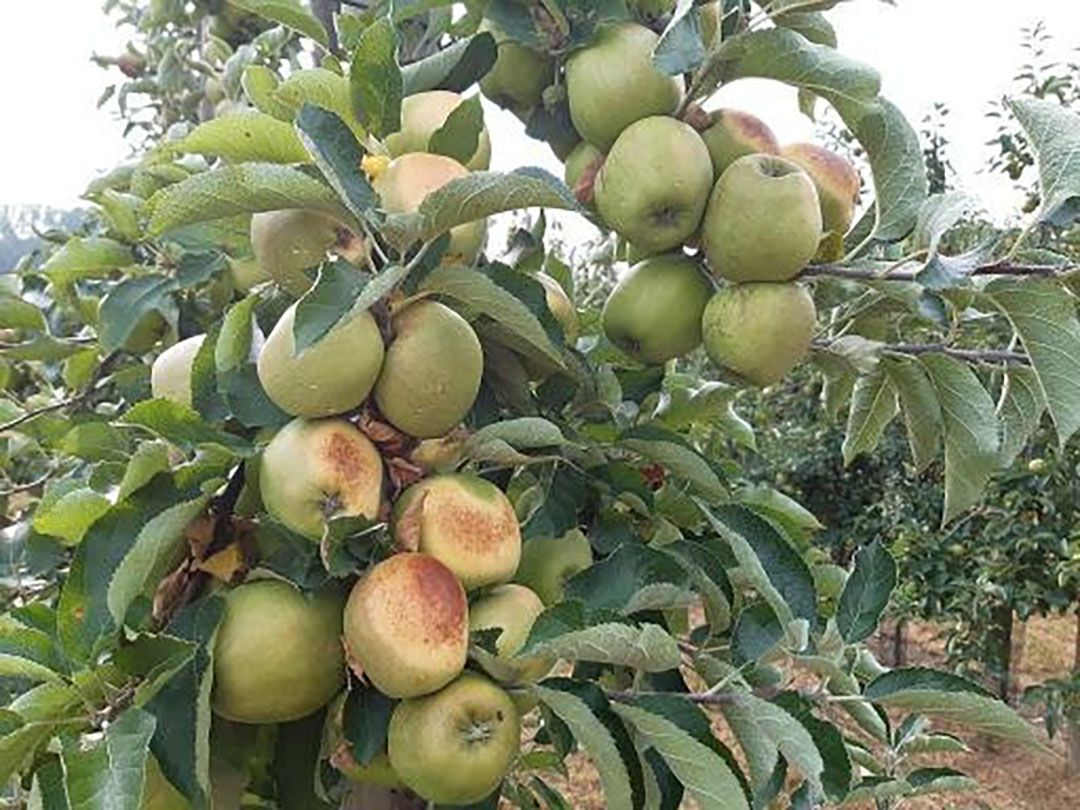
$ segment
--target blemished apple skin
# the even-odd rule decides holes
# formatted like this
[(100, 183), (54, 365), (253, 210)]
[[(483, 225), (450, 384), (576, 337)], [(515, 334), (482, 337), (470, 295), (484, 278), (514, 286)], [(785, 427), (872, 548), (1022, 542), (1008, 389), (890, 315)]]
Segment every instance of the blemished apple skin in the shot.
[(261, 580), (240, 585), (227, 594), (224, 617), (216, 635), (212, 703), (214, 711), (227, 719), (244, 723), (265, 723), (286, 722), (307, 716), (329, 702), (345, 683), (344, 658), (341, 643), (343, 597), (332, 587), (314, 594), (305, 594), (291, 584), (278, 580)]
[(471, 474), (446, 474), (426, 478), (407, 489), (397, 500), (394, 507), (393, 531), (399, 547), (410, 547), (406, 534), (415, 536), (419, 551), (433, 556), (453, 571), (467, 590), (509, 581), (517, 569), (521, 553), (520, 528), (512, 505), (506, 495), (492, 483)]
[(809, 174), (817, 189), (821, 208), (824, 231), (845, 234), (852, 224), (860, 190), (860, 177), (854, 166), (841, 156), (815, 144), (797, 143), (783, 147), (781, 155), (799, 166)]
[(805, 287), (794, 283), (751, 283), (730, 286), (719, 291), (710, 302), (703, 316), (704, 347), (712, 362), (758, 387), (763, 387), (780, 382), (809, 351), (816, 326), (816, 311), (813, 299)]
[[(392, 157), (398, 157), (411, 153), (426, 153), (432, 136), (444, 125), (448, 117), (464, 100), (460, 93), (444, 90), (430, 90), (407, 96), (402, 101), (400, 130), (387, 136), (384, 141)], [(486, 126), (481, 131), (476, 151), (464, 167), (470, 170), (485, 170), (490, 166), (491, 150), (490, 138)]]
[(393, 698), (409, 698), (432, 693), (444, 687), (460, 674), (466, 664), (468, 643), (468, 607), (465, 591), (451, 570), (430, 555), (408, 552), (395, 554), (370, 569), (355, 585), (349, 597), (344, 616), (344, 638), (351, 663), (383, 693)]
[(684, 85), (682, 79), (665, 75), (652, 66), (652, 53), (660, 36), (643, 26), (632, 21), (601, 27), (589, 45), (573, 53), (566, 62), (566, 81), (571, 117), (575, 128), (582, 138), (603, 152), (607, 152), (624, 129), (644, 117), (672, 115), (681, 103)]
[(311, 288), (312, 282), (306, 271), (316, 267), (326, 259), (328, 251), (337, 243), (341, 226), (333, 219), (317, 211), (298, 209), (287, 209), (254, 214), (251, 221), (250, 236), (255, 260), (263, 272), (275, 280), (281, 288), (297, 297)]
[(538, 656), (515, 657), (523, 647), (537, 618), (544, 610), (544, 604), (537, 594), (523, 585), (511, 583), (497, 586), (469, 606), (470, 630), (498, 629), (502, 630), (495, 643), (496, 655), (478, 649), (472, 654), (488, 675), (503, 683), (516, 684), (534, 683), (547, 675), (555, 664), (555, 660)]
[(816, 189), (809, 175), (795, 164), (780, 157), (764, 155), (751, 155), (736, 160), (717, 181), (709, 200), (702, 227), (702, 244), (708, 264), (716, 273), (733, 282), (789, 281), (808, 265), (817, 252), (822, 236), (821, 210)]
[(491, 794), (500, 783), (516, 757), (520, 746), (520, 721), (516, 707), (508, 694), (484, 676), (474, 673), (466, 673), (438, 693), (400, 702), (392, 714), (388, 735), (388, 752), (393, 769), (407, 786), (423, 798), (439, 804), (462, 805), (479, 802)]
[(713, 285), (697, 261), (682, 254), (665, 254), (647, 259), (631, 268), (615, 287), (602, 310), (602, 326), (609, 340), (627, 354), (644, 363), (658, 365), (693, 351), (701, 342), (701, 317), (713, 291)]
[(320, 541), (328, 519), (341, 516), (363, 516), (373, 520), (378, 514), (381, 500), (383, 477), (383, 463), (373, 443), (351, 423), (341, 419), (306, 420), (297, 418), (281, 429), (264, 449), (259, 465), (259, 488), (263, 503), (270, 515), (291, 530), (314, 541)]
[(168, 348), (155, 359), (151, 369), (151, 391), (154, 398), (164, 398), (191, 407), (192, 403), (192, 377), (194, 361), (205, 339), (205, 335), (197, 335), (181, 341)]
[(780, 154), (780, 145), (775, 135), (765, 122), (753, 115), (742, 111), (730, 109), (719, 109), (711, 114), (712, 125), (701, 134), (708, 149), (714, 168), (714, 176), (718, 179), (735, 160), (753, 154)]
[(288, 414), (310, 418), (326, 417), (350, 411), (364, 402), (371, 392), (381, 370), (385, 351), (379, 327), (370, 313), (365, 312), (335, 327), (316, 343), (297, 354), (295, 350), (294, 332), (296, 309), (295, 303), (285, 311), (267, 339), (258, 357), (257, 368), (259, 380), (270, 399)]
[(408, 306), (392, 318), (394, 338), (388, 347), (382, 370), (374, 390), (374, 397), (383, 416), (400, 430), (416, 438), (424, 439), (444, 436), (460, 424), (476, 400), (483, 372), (483, 352), (479, 340), (469, 323), (452, 309), (436, 301), (422, 300)]
[(529, 588), (539, 596), (545, 606), (550, 606), (563, 601), (565, 580), (593, 565), (593, 555), (591, 545), (587, 536), (576, 528), (557, 538), (534, 538), (525, 542), (522, 551), (522, 559), (515, 577), (514, 581)]
[(594, 195), (596, 208), (606, 223), (635, 246), (650, 255), (678, 247), (698, 230), (713, 186), (712, 164), (707, 147), (698, 132), (685, 123), (669, 117), (653, 116), (634, 122), (618, 137), (596, 177)]

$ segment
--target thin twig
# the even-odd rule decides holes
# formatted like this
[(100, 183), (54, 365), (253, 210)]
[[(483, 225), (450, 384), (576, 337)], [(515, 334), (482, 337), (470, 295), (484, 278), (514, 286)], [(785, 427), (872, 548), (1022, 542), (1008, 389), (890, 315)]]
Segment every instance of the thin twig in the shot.
[(662, 696), (679, 698), (698, 705), (733, 705), (739, 702), (742, 696), (738, 693), (724, 692), (711, 694), (707, 693), (653, 692), (628, 690), (607, 692), (607, 698), (617, 702), (632, 702), (638, 698), (662, 695)]
[[(941, 354), (970, 363), (1012, 363), (1028, 365), (1031, 361), (1027, 354), (1020, 352), (999, 350), (958, 349), (943, 343), (921, 344), (899, 343), (897, 344), (882, 344), (879, 349), (886, 353), (919, 356), (929, 354)], [(813, 348), (822, 351), (831, 351), (832, 343), (824, 339), (813, 342)]]
[(64, 409), (79, 404), (88, 399), (96, 393), (102, 380), (108, 372), (118, 356), (119, 352), (114, 352), (106, 357), (101, 363), (86, 387), (81, 393), (60, 402), (38, 408), (8, 422), (0, 425), (0, 434), (14, 429), (45, 414)]
[[(858, 268), (835, 264), (810, 265), (801, 273), (801, 277), (832, 277), (856, 280), (916, 282), (920, 270), (908, 270), (890, 269), (881, 271), (870, 268)], [(1005, 260), (975, 267), (970, 276), (1032, 276), (1055, 277), (1080, 270), (1080, 265), (1047, 266), (1043, 265), (1017, 264)]]

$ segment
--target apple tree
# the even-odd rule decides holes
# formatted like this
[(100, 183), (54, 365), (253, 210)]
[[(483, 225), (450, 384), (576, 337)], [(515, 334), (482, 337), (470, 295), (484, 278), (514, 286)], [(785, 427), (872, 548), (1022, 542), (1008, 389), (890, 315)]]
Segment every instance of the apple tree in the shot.
[[(843, 57), (825, 13), (835, 2), (313, 2), (234, 0), (227, 4), (113, 2), (152, 38), (175, 37), (203, 83), (181, 80), (194, 102), (148, 124), (154, 142), (86, 192), (97, 213), (85, 226), (2, 279), (4, 397), (0, 402), (5, 512), (2, 775), (12, 801), (42, 807), (575, 806), (565, 760), (582, 752), (597, 769), (607, 807), (750, 808), (784, 798), (796, 808), (869, 799), (880, 806), (971, 784), (962, 773), (924, 759), (962, 746), (932, 725), (937, 716), (1017, 744), (1043, 745), (1029, 724), (973, 682), (943, 671), (882, 667), (865, 648), (896, 586), (896, 564), (878, 539), (865, 537), (848, 570), (822, 572), (814, 515), (788, 497), (752, 481), (711, 436), (752, 443), (754, 429), (732, 409), (739, 388), (774, 385), (802, 362), (824, 376), (826, 408), (848, 411), (844, 456), (873, 452), (890, 422), (903, 420), (915, 465), (945, 464), (944, 524), (961, 519), (1046, 418), (1063, 444), (1080, 426), (1080, 338), (1068, 258), (1053, 249), (1055, 234), (1075, 219), (1080, 119), (1054, 103), (1017, 97), (1010, 105), (1040, 166), (1040, 203), (1027, 228), (951, 254), (944, 238), (974, 203), (957, 193), (929, 195), (919, 141), (870, 67)], [(805, 113), (830, 104), (867, 155), (873, 195), (857, 217), (858, 168), (814, 144), (780, 145), (765, 122), (735, 110), (704, 111), (718, 87), (747, 77), (792, 85)], [(575, 288), (579, 278), (544, 244), (544, 217), (503, 256), (486, 246), (490, 217), (524, 209), (567, 210), (617, 234), (626, 268), (602, 307)], [(566, 162), (564, 181), (536, 167), (488, 171), (493, 142), (474, 88), (524, 121), (528, 136)], [(160, 81), (177, 52), (135, 48), (150, 101), (174, 92)], [(204, 109), (219, 81), (231, 104)]]

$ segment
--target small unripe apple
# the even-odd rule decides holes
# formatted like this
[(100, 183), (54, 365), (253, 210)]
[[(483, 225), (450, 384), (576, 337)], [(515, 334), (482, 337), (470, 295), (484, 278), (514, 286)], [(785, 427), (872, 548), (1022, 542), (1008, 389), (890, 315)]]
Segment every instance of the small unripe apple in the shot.
[(212, 705), (215, 712), (226, 719), (244, 723), (271, 723), (292, 721), (310, 714), (329, 702), (345, 683), (345, 665), (341, 643), (343, 598), (335, 589), (327, 589), (315, 594), (305, 594), (291, 584), (278, 580), (263, 580), (244, 584), (230, 591), (226, 599), (224, 615), (215, 640)]
[(335, 327), (317, 342), (299, 353), (295, 349), (294, 329), (297, 304), (293, 304), (283, 314), (267, 339), (258, 357), (257, 368), (259, 380), (270, 399), (279, 407), (291, 415), (315, 418), (340, 414), (358, 407), (369, 396), (381, 369), (384, 356), (384, 345), (378, 325), (370, 313), (365, 312)]
[(697, 261), (681, 254), (671, 254), (652, 257), (632, 267), (616, 286), (606, 302), (602, 312), (602, 327), (609, 340), (627, 354), (644, 363), (658, 365), (691, 352), (701, 343), (701, 318), (713, 291), (712, 284)]
[(594, 195), (597, 210), (608, 225), (634, 245), (651, 255), (677, 247), (694, 234), (701, 222), (713, 183), (712, 166), (708, 150), (698, 133), (685, 123), (671, 117), (653, 116), (636, 121), (620, 134), (596, 177)]
[(572, 529), (559, 538), (536, 538), (529, 540), (523, 545), (521, 562), (515, 577), (515, 582), (525, 585), (538, 595), (546, 607), (563, 601), (565, 580), (590, 567), (594, 561), (590, 540), (580, 530)]
[(206, 335), (197, 335), (181, 341), (168, 348), (155, 359), (151, 369), (151, 389), (153, 397), (167, 399), (192, 407), (192, 377), (194, 361), (205, 339)]
[(517, 569), (521, 553), (521, 535), (514, 508), (502, 490), (482, 478), (465, 474), (449, 474), (425, 478), (405, 491), (395, 503), (393, 529), (399, 547), (420, 551), (436, 558), (451, 570), (468, 590), (511, 580)]
[(780, 381), (809, 351), (816, 324), (816, 311), (812, 297), (803, 285), (791, 283), (751, 283), (726, 287), (717, 293), (709, 303), (703, 317), (704, 344), (709, 357), (715, 364), (732, 372), (753, 385), (764, 387)]
[(155, 310), (144, 314), (135, 325), (124, 344), (123, 349), (130, 354), (135, 355), (145, 354), (155, 347), (169, 329), (169, 324), (163, 316)]
[[(468, 170), (458, 162), (446, 156), (423, 153), (409, 153), (395, 159), (373, 178), (373, 186), (385, 210), (390, 213), (410, 213), (416, 211), (427, 196), (451, 181), (468, 175)], [(483, 249), (487, 233), (487, 223), (486, 218), (454, 227), (450, 230), (451, 240), (443, 259), (444, 263), (472, 264)]]
[(548, 308), (562, 328), (566, 343), (572, 345), (577, 339), (579, 332), (579, 324), (577, 312), (572, 300), (560, 283), (546, 273), (538, 272), (533, 276), (545, 289), (545, 297)]
[(312, 279), (304, 272), (316, 267), (326, 259), (328, 252), (338, 241), (340, 225), (333, 219), (319, 212), (300, 209), (289, 209), (254, 214), (251, 221), (250, 238), (255, 259), (261, 269), (289, 293), (300, 296), (312, 286)]
[[(398, 157), (412, 153), (426, 153), (432, 136), (444, 125), (448, 117), (464, 100), (460, 94), (445, 90), (433, 90), (414, 94), (403, 98), (401, 110), (401, 130), (385, 137), (385, 144), (391, 156)], [(490, 164), (491, 149), (488, 131), (484, 126), (479, 136), (477, 149), (465, 166), (468, 170), (486, 170)]]
[(515, 657), (524, 645), (537, 618), (544, 610), (544, 604), (536, 593), (524, 586), (516, 584), (499, 585), (469, 606), (470, 627), (472, 631), (496, 629), (502, 630), (495, 643), (496, 655), (480, 650), (474, 652), (477, 662), (492, 677), (501, 682), (515, 684), (533, 683), (545, 677), (555, 664), (553, 659), (536, 656)]
[(403, 701), (394, 710), (388, 731), (388, 752), (393, 769), (410, 789), (427, 801), (442, 805), (470, 805), (485, 799), (497, 788), (516, 757), (520, 746), (520, 721), (515, 705), (508, 694), (485, 677), (474, 673), (466, 673), (444, 689), (432, 695)]
[(1046, 460), (1042, 458), (1036, 458), (1029, 461), (1028, 466), (1028, 471), (1034, 474), (1040, 475), (1044, 474), (1048, 471), (1049, 466)]
[(754, 154), (780, 154), (780, 145), (773, 132), (764, 121), (749, 113), (731, 109), (720, 109), (710, 114), (712, 125), (701, 135), (707, 147), (714, 167), (714, 177), (719, 178), (737, 159)]
[(254, 257), (248, 257), (237, 259), (229, 258), (228, 263), (234, 288), (239, 292), (245, 294), (258, 285), (269, 281), (273, 278), (263, 268)]
[(845, 235), (852, 223), (860, 189), (860, 177), (854, 166), (840, 155), (817, 145), (808, 143), (796, 143), (784, 147), (781, 152), (782, 156), (799, 166), (810, 176), (817, 190), (822, 214), (823, 230), (827, 233), (835, 233), (840, 236)]
[(165, 776), (156, 757), (148, 752), (144, 772), (144, 780), (140, 810), (190, 810), (190, 804), (180, 791)]
[(707, 50), (713, 46), (720, 28), (722, 14), (719, 0), (711, 0), (703, 5), (699, 5), (696, 10), (698, 15), (702, 41)]
[(737, 160), (720, 177), (710, 197), (702, 228), (702, 242), (708, 263), (714, 271), (733, 282), (786, 281), (793, 279), (815, 256), (822, 236), (821, 212), (817, 193), (811, 178), (795, 164), (780, 157), (761, 155), (751, 155)]
[(418, 553), (400, 553), (387, 559), (370, 569), (354, 586), (345, 609), (344, 632), (347, 650), (355, 666), (384, 694), (397, 698), (415, 697), (439, 690), (459, 675), (466, 664), (468, 641), (467, 599), (462, 585), (448, 568), (433, 557)]
[(394, 338), (387, 350), (383, 368), (374, 390), (374, 397), (382, 414), (398, 429), (418, 439), (443, 437), (460, 423), (472, 407), (478, 394), (483, 370), (483, 352), (479, 341), (470, 324), (455, 311), (436, 301), (422, 300), (408, 306), (392, 318)]
[(478, 29), (493, 34), (497, 44), (497, 58), (495, 64), (479, 82), (481, 94), (499, 106), (508, 109), (521, 118), (526, 118), (533, 108), (541, 102), (544, 89), (552, 82), (554, 75), (554, 64), (550, 57), (512, 40), (491, 20), (485, 18)]
[(622, 132), (632, 123), (646, 117), (672, 115), (677, 109), (684, 95), (682, 78), (665, 75), (656, 69), (652, 61), (652, 53), (659, 39), (657, 34), (637, 23), (624, 22), (600, 28), (590, 44), (572, 54), (566, 62), (566, 81), (571, 117), (575, 128), (585, 140), (604, 152), (608, 151)]
[(316, 541), (320, 540), (328, 519), (341, 516), (362, 516), (373, 519), (378, 515), (381, 499), (383, 475), (382, 460), (372, 442), (351, 423), (341, 419), (311, 420), (296, 419), (280, 430), (265, 448), (259, 467), (260, 494), (267, 510), (274, 518), (293, 531)]

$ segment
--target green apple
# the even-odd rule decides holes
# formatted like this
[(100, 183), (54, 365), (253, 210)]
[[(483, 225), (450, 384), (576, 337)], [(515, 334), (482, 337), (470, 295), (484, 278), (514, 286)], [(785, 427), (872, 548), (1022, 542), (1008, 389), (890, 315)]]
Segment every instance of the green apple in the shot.
[(813, 567), (812, 572), (815, 588), (820, 605), (821, 614), (826, 617), (831, 617), (835, 615), (839, 598), (842, 592), (848, 577), (847, 570), (835, 564), (821, 564)]
[(571, 118), (575, 128), (585, 140), (606, 153), (625, 128), (645, 117), (672, 115), (680, 105), (683, 94), (683, 79), (662, 74), (652, 63), (652, 53), (659, 39), (658, 35), (644, 26), (630, 21), (600, 28), (589, 45), (573, 53), (566, 62), (566, 82)]
[(557, 538), (537, 538), (529, 540), (523, 545), (521, 562), (515, 577), (515, 582), (526, 586), (536, 593), (547, 607), (563, 601), (565, 581), (592, 565), (593, 557), (591, 545), (586, 535), (576, 528)]
[(530, 112), (541, 102), (544, 89), (550, 85), (554, 77), (554, 63), (548, 56), (512, 40), (491, 20), (483, 19), (478, 31), (492, 33), (497, 43), (497, 58), (495, 63), (479, 83), (481, 94), (499, 106), (508, 109), (520, 118), (527, 118)]
[(167, 399), (192, 407), (192, 375), (194, 361), (205, 339), (206, 335), (197, 335), (181, 341), (168, 348), (155, 359), (151, 368), (151, 389), (153, 397)]
[(626, 128), (618, 137), (596, 177), (594, 188), (595, 205), (601, 216), (610, 227), (637, 247), (651, 254), (676, 248), (695, 233), (701, 223), (713, 184), (713, 170), (708, 150), (699, 134), (686, 123), (666, 116), (652, 116), (637, 121)]
[(316, 343), (298, 354), (295, 350), (294, 329), (297, 304), (293, 304), (284, 313), (275, 326), (258, 356), (257, 369), (259, 380), (270, 399), (283, 410), (292, 415), (313, 418), (335, 415), (354, 409), (367, 399), (381, 370), (384, 357), (384, 345), (378, 325), (370, 313), (364, 312), (335, 327)]
[(387, 351), (382, 371), (374, 388), (374, 397), (383, 416), (401, 431), (420, 439), (444, 436), (460, 423), (472, 407), (479, 390), (483, 369), (483, 353), (479, 340), (469, 323), (452, 309), (438, 302), (424, 299), (408, 306), (394, 316), (392, 322), (394, 337)]
[(566, 184), (584, 204), (591, 204), (593, 200), (593, 186), (597, 174), (604, 161), (604, 154), (590, 143), (582, 141), (572, 150), (565, 160), (564, 171), (564, 179)]
[(142, 355), (152, 350), (168, 331), (169, 325), (165, 318), (155, 310), (146, 313), (138, 320), (124, 344), (123, 349), (131, 355)]
[(254, 257), (248, 257), (236, 259), (230, 257), (228, 261), (230, 273), (234, 288), (241, 293), (245, 294), (255, 287), (272, 279), (270, 275), (258, 262)]
[(146, 760), (142, 793), (141, 810), (190, 810), (191, 805), (183, 795), (165, 776), (156, 757), (148, 753)]
[(709, 265), (716, 272), (732, 282), (787, 281), (793, 279), (816, 255), (822, 234), (821, 210), (816, 189), (809, 175), (795, 164), (777, 156), (751, 155), (736, 160), (719, 179), (710, 197), (702, 228), (702, 245)]
[(342, 516), (362, 516), (372, 519), (377, 517), (381, 502), (383, 471), (382, 460), (372, 442), (351, 423), (341, 419), (309, 420), (296, 419), (280, 430), (264, 449), (259, 466), (259, 490), (266, 509), (274, 518), (293, 531), (316, 541), (321, 540), (327, 519)]
[[(432, 136), (445, 124), (448, 117), (464, 100), (460, 94), (445, 90), (431, 90), (408, 96), (403, 99), (401, 110), (401, 129), (385, 138), (385, 146), (393, 158), (412, 153), (426, 153)], [(477, 149), (466, 165), (467, 170), (486, 170), (490, 164), (491, 149), (488, 131), (485, 126), (480, 133)]]
[(393, 533), (398, 547), (430, 554), (451, 569), (467, 590), (509, 581), (518, 567), (521, 553), (521, 534), (514, 508), (502, 490), (484, 479), (469, 474), (448, 474), (426, 478), (407, 489), (395, 502), (393, 518)]
[(336, 589), (331, 588), (312, 594), (306, 594), (290, 584), (279, 580), (263, 580), (244, 584), (230, 591), (226, 598), (224, 616), (217, 632), (215, 644), (212, 706), (215, 712), (226, 719), (244, 723), (266, 723), (287, 722), (307, 716), (329, 702), (345, 683), (345, 665), (341, 643), (343, 601)]
[(752, 283), (730, 286), (719, 291), (708, 304), (702, 319), (705, 348), (711, 360), (717, 365), (761, 388), (779, 382), (809, 351), (816, 324), (816, 311), (812, 297), (803, 285), (791, 283)]
[(396, 698), (416, 697), (438, 691), (459, 675), (466, 664), (468, 641), (468, 609), (465, 591), (452, 571), (432, 556), (420, 553), (399, 553), (375, 565), (354, 586), (345, 609), (344, 636), (352, 667), (360, 672), (384, 694)]
[(698, 5), (696, 10), (698, 15), (702, 41), (706, 48), (712, 48), (720, 28), (722, 15), (719, 0), (710, 0), (702, 5)]
[(650, 258), (632, 267), (620, 280), (605, 303), (601, 316), (603, 330), (610, 341), (626, 353), (644, 363), (658, 365), (691, 352), (701, 343), (701, 317), (713, 292), (713, 285), (697, 261), (682, 254), (669, 254)]
[(565, 342), (571, 345), (575, 343), (579, 334), (579, 324), (577, 312), (572, 300), (559, 282), (544, 272), (536, 272), (534, 278), (545, 288), (545, 299), (549, 310), (562, 328)]
[(717, 179), (739, 158), (754, 154), (779, 154), (780, 146), (772, 130), (759, 118), (746, 112), (730, 109), (720, 109), (710, 114), (711, 125), (701, 135), (708, 149), (714, 169), (714, 175)]
[(649, 19), (655, 19), (671, 13), (674, 9), (676, 4), (676, 0), (630, 0), (631, 11), (637, 15)]
[(821, 261), (834, 261), (843, 256), (843, 238), (850, 228), (853, 221), (861, 185), (859, 173), (851, 163), (834, 152), (810, 143), (796, 143), (784, 147), (780, 154), (806, 171), (814, 183), (818, 194), (822, 217), (822, 227), (827, 236), (818, 257)]
[(388, 731), (388, 752), (393, 769), (410, 789), (429, 802), (450, 805), (473, 804), (487, 798), (498, 786), (516, 757), (520, 746), (520, 720), (514, 703), (506, 692), (481, 675), (467, 672), (444, 689), (432, 695), (402, 701), (393, 712)]
[(301, 209), (289, 209), (254, 214), (251, 221), (250, 238), (255, 259), (264, 274), (272, 278), (285, 290), (295, 296), (301, 295), (311, 287), (312, 281), (306, 272), (322, 263), (327, 257), (328, 252), (339, 240), (341, 227), (337, 221), (320, 212)]
[[(467, 176), (468, 170), (450, 157), (417, 152), (404, 155), (393, 160), (373, 177), (373, 186), (384, 209), (389, 213), (411, 213), (416, 211), (427, 196), (452, 180)], [(485, 218), (453, 227), (450, 232), (451, 240), (442, 261), (446, 263), (473, 264), (483, 249), (487, 233), (487, 222)]]
[(553, 659), (536, 656), (516, 657), (528, 638), (534, 622), (544, 609), (544, 604), (534, 591), (520, 584), (508, 584), (498, 586), (469, 606), (470, 627), (472, 631), (496, 629), (502, 630), (495, 643), (496, 655), (480, 650), (474, 652), (474, 657), (487, 674), (501, 682), (515, 684), (533, 683), (545, 677), (555, 664)]

